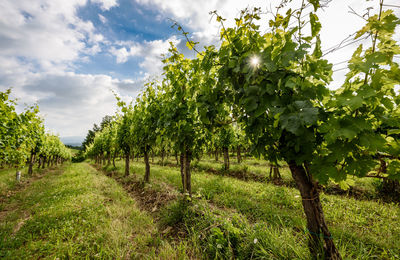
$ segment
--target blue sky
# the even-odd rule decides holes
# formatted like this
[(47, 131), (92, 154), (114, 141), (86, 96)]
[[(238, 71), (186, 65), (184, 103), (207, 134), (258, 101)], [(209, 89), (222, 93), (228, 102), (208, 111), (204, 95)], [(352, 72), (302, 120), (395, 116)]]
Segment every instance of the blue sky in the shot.
[[(171, 22), (165, 17), (161, 16), (157, 9), (151, 8), (137, 3), (133, 1), (119, 1), (118, 5), (109, 10), (103, 10), (99, 4), (88, 4), (78, 9), (77, 14), (82, 20), (92, 22), (98, 32), (106, 36), (108, 40), (112, 42), (127, 41), (142, 43), (147, 41), (166, 40), (177, 31), (171, 28)], [(89, 62), (83, 62), (79, 63), (79, 67), (76, 71), (80, 73), (98, 73), (107, 74), (124, 79), (128, 79), (134, 77), (140, 77), (140, 71), (134, 69), (142, 59), (138, 57), (134, 57), (123, 63), (115, 63), (115, 56), (111, 56), (107, 49), (107, 44), (103, 50), (95, 55), (92, 55)], [(159, 19), (154, 19), (157, 15)]]
[[(94, 123), (99, 123), (103, 116), (112, 114), (116, 111), (115, 100), (112, 91), (118, 93), (123, 99), (128, 100), (136, 97), (148, 77), (160, 76), (162, 72), (161, 54), (166, 53), (170, 42), (174, 42), (183, 53), (190, 55), (194, 54), (185, 48), (185, 41), (173, 27), (170, 19), (174, 19), (184, 26), (201, 45), (218, 44), (218, 36), (219, 24), (210, 18), (209, 12), (215, 10), (227, 18), (226, 25), (231, 25), (240, 10), (246, 7), (261, 7), (265, 10), (275, 7), (279, 1), (251, 0), (247, 1), (233, 0), (205, 0), (199, 1), (177, 0), (13, 0), (1, 0), (0, 5), (0, 92), (12, 87), (13, 95), (21, 105), (38, 103), (45, 120), (45, 124), (50, 131), (74, 140), (82, 139)], [(364, 21), (349, 12), (349, 5), (363, 15), (369, 6), (376, 7), (371, 12), (376, 12), (378, 0), (369, 1), (357, 0), (334, 0), (323, 10), (318, 13), (323, 27), (321, 35), (323, 49), (333, 46), (362, 27)], [(349, 59), (356, 45), (352, 45), (325, 57), (335, 64)], [(335, 72), (331, 88), (339, 87), (346, 72), (346, 64), (342, 63), (334, 66)], [(396, 0), (385, 0), (386, 4), (398, 4)], [(293, 0), (291, 5), (298, 7), (300, 0)], [(398, 32), (395, 39), (400, 40)], [(399, 7), (395, 13), (399, 15)], [(271, 17), (264, 17), (266, 21)]]

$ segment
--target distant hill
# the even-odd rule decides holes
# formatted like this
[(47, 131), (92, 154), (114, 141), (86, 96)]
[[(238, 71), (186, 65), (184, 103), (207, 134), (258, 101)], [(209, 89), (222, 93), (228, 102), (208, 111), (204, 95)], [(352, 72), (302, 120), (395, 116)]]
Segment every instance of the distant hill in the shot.
[(60, 139), (65, 145), (74, 146), (81, 146), (84, 139), (84, 137), (76, 136), (71, 136), (69, 137), (60, 137)]

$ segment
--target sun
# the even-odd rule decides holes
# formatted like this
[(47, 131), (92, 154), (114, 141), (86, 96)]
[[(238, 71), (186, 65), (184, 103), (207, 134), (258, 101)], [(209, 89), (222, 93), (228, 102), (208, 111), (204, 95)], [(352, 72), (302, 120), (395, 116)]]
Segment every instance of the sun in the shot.
[(257, 56), (253, 56), (250, 60), (250, 64), (254, 67), (258, 67), (260, 63), (260, 58)]

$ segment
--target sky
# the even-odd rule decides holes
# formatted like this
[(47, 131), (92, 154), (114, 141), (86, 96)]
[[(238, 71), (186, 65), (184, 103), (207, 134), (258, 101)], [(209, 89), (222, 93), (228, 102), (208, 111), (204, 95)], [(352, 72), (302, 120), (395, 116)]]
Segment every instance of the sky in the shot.
[[(80, 142), (94, 123), (99, 123), (104, 115), (113, 115), (117, 109), (113, 91), (127, 101), (135, 98), (148, 78), (161, 77), (162, 73), (161, 55), (167, 53), (170, 41), (174, 43), (180, 51), (190, 56), (195, 55), (185, 47), (185, 40), (175, 28), (170, 28), (174, 21), (178, 21), (194, 40), (200, 42), (200, 46), (218, 44), (218, 32), (220, 25), (208, 14), (215, 9), (226, 19), (226, 26), (232, 25), (239, 12), (246, 7), (261, 7), (266, 13), (261, 27), (267, 29), (266, 25), (271, 16), (266, 10), (274, 10), (280, 1), (265, 0), (242, 1), (238, 0), (102, 0), (1, 0), (0, 5), (0, 92), (12, 87), (12, 97), (18, 99), (20, 109), (27, 105), (38, 104), (48, 130), (69, 141)], [(349, 12), (351, 7), (360, 15), (366, 14), (368, 7), (374, 7), (368, 11), (373, 15), (378, 9), (378, 0), (332, 0), (327, 8), (318, 11), (322, 27), (321, 35), (323, 52), (338, 44), (363, 26), (364, 20)], [(358, 45), (354, 44), (323, 56), (334, 64), (334, 80), (329, 87), (333, 89), (341, 86), (346, 72), (346, 62)], [(400, 5), (397, 0), (386, 0), (385, 4)], [(291, 6), (299, 6), (299, 0), (293, 0)], [(392, 7), (400, 17), (400, 8)], [(400, 42), (400, 34), (397, 30), (395, 37)], [(303, 12), (308, 13), (313, 9), (309, 8)]]

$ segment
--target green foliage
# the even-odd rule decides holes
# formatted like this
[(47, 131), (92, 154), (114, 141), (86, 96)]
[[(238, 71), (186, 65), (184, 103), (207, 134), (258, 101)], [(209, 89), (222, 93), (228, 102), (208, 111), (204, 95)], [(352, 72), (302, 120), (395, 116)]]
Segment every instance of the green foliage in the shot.
[[(229, 89), (225, 101), (233, 107), (234, 117), (239, 119), (243, 123), (246, 134), (251, 140), (254, 145), (254, 151), (265, 156), (272, 161), (276, 161), (284, 159), (288, 161), (295, 160), (299, 163), (312, 160), (318, 142), (315, 133), (318, 126), (318, 121), (324, 119), (325, 113), (320, 104), (329, 93), (326, 84), (330, 82), (331, 67), (326, 60), (321, 60), (317, 54), (307, 54), (310, 38), (303, 37), (303, 43), (296, 42), (293, 37), (297, 29), (285, 31), (284, 26), (280, 21), (281, 17), (277, 16), (273, 24), (272, 32), (262, 34), (253, 22), (259, 19), (259, 9), (252, 13), (243, 13), (235, 28), (228, 28), (221, 33), (221, 48), (213, 55), (215, 63), (221, 64), (218, 68), (218, 83)], [(316, 37), (320, 28), (316, 14), (311, 14), (313, 37)], [(250, 62), (255, 57), (261, 61), (259, 65), (255, 66)]]
[(161, 132), (159, 127), (159, 123), (160, 115), (162, 111), (162, 102), (160, 93), (160, 87), (158, 87), (153, 83), (148, 83), (144, 91), (141, 96), (137, 98), (137, 101), (133, 109), (131, 121), (132, 122), (131, 129), (131, 133), (133, 137), (133, 146), (141, 152), (149, 152), (152, 147), (156, 144), (157, 138)]
[(39, 155), (47, 154), (65, 159), (71, 159), (71, 152), (62, 144), (58, 137), (45, 134), (45, 130), (42, 118), (39, 117), (39, 109), (37, 105), (26, 108), (22, 113), (18, 114), (15, 109), (16, 101), (8, 99), (11, 93), (11, 89), (0, 93), (0, 163), (1, 165), (6, 164), (19, 168), (24, 166), (30, 154)]
[(396, 133), (400, 126), (398, 95), (395, 91), (395, 86), (400, 84), (399, 72), (399, 64), (393, 61), (393, 55), (400, 55), (400, 47), (392, 37), (396, 26), (400, 24), (400, 20), (395, 16), (391, 10), (387, 10), (378, 15), (370, 17), (367, 24), (357, 33), (356, 38), (369, 34), (374, 35), (372, 46), (364, 50), (362, 44), (358, 47), (349, 62), (349, 68), (344, 85), (334, 93), (332, 97), (325, 102), (326, 109), (330, 113), (319, 129), (325, 140), (314, 162), (315, 168), (319, 168), (325, 172), (317, 171), (319, 178), (326, 181), (328, 177), (338, 180), (346, 179), (346, 174), (364, 176), (379, 166), (381, 160), (385, 160), (390, 170), (386, 172), (391, 178), (399, 178), (399, 158), (390, 160), (391, 156), (400, 154), (398, 135)]
[[(399, 55), (400, 48), (392, 37), (399, 20), (390, 9), (369, 18), (367, 24), (357, 33), (356, 39), (366, 34), (373, 35), (373, 46), (363, 52), (362, 45), (357, 49), (349, 63), (350, 72), (343, 87), (333, 93), (327, 87), (331, 80), (332, 65), (322, 58), (319, 35), (321, 25), (315, 12), (310, 13), (311, 36), (301, 34), (302, 26), (288, 29), (285, 20), (294, 14), (289, 10), (285, 17), (278, 14), (270, 24), (272, 31), (265, 33), (260, 31), (255, 22), (260, 19), (259, 8), (251, 11), (245, 10), (236, 21), (236, 27), (222, 29), (220, 48), (207, 47), (204, 56), (200, 58), (205, 77), (213, 79), (213, 85), (206, 88), (218, 90), (205, 97), (221, 96), (225, 99), (221, 101), (232, 108), (233, 117), (243, 124), (246, 136), (250, 138), (255, 153), (263, 155), (272, 162), (283, 160), (288, 162), (294, 161), (299, 165), (306, 164), (311, 166), (311, 173), (321, 182), (326, 183), (330, 178), (338, 181), (345, 180), (347, 175), (365, 176), (377, 167), (379, 159), (386, 158), (390, 170), (389, 174), (393, 177), (398, 176), (397, 160), (393, 156), (400, 154), (397, 132), (399, 128), (398, 92), (394, 92), (394, 87), (399, 84), (399, 64), (393, 61), (393, 55)], [(320, 1), (309, 1), (317, 11)], [(207, 114), (208, 119), (202, 121), (213, 121), (216, 115)], [(314, 51), (309, 50), (314, 41), (315, 45)], [(217, 79), (211, 76), (217, 70)]]
[(205, 127), (201, 120), (201, 112), (197, 102), (198, 90), (198, 86), (201, 85), (203, 79), (199, 67), (199, 61), (195, 59), (191, 60), (186, 58), (171, 44), (169, 56), (164, 59), (164, 80), (162, 86), (163, 95), (162, 96), (163, 109), (160, 115), (161, 127), (161, 131), (173, 142), (176, 149), (182, 153), (186, 151), (195, 154), (200, 152), (205, 137), (206, 131)]
[(83, 149), (85, 150), (87, 146), (93, 142), (94, 138), (96, 133), (103, 130), (106, 127), (110, 125), (113, 120), (113, 117), (111, 116), (106, 115), (102, 120), (99, 127), (97, 124), (94, 124), (93, 129), (88, 131), (88, 132), (82, 144)]
[(228, 125), (224, 127), (222, 127), (220, 128), (216, 135), (216, 144), (218, 147), (225, 148), (229, 148), (234, 143), (235, 135), (232, 125)]

